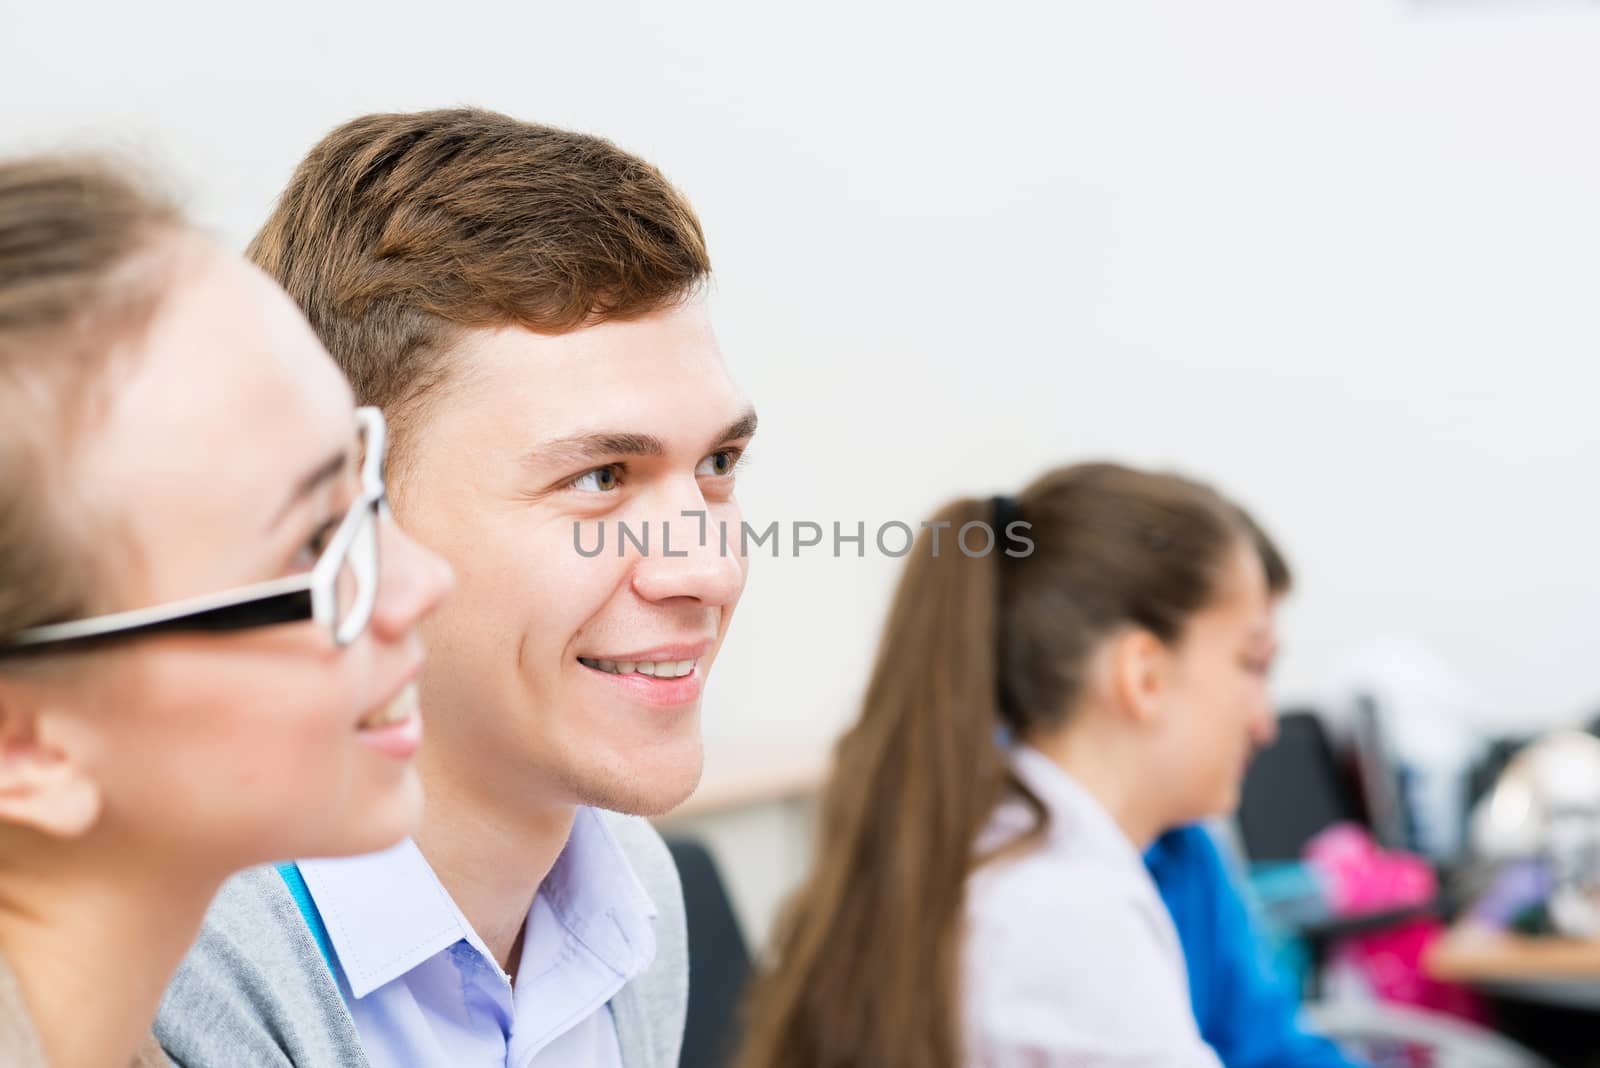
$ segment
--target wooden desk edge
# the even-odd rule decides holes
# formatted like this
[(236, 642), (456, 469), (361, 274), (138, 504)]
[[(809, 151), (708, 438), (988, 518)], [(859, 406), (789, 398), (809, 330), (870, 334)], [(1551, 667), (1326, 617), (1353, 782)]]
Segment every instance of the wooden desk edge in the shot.
[(1430, 947), (1424, 959), (1424, 970), (1432, 978), (1443, 981), (1473, 983), (1509, 981), (1593, 979), (1600, 980), (1600, 939), (1589, 940), (1519, 936), (1473, 928), (1457, 927)]

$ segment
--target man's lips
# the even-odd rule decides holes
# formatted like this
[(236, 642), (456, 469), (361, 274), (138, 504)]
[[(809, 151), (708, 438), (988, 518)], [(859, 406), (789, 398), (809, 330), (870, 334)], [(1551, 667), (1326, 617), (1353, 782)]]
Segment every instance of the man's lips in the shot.
[(672, 679), (684, 677), (694, 672), (700, 660), (712, 646), (710, 639), (696, 642), (661, 645), (633, 652), (580, 655), (578, 661), (589, 668), (613, 675), (636, 675), (657, 679)]
[(713, 640), (660, 645), (620, 655), (580, 655), (577, 660), (582, 666), (622, 687), (622, 691), (645, 703), (666, 708), (686, 706), (697, 700), (703, 688), (704, 674), (700, 667), (701, 660), (714, 646)]
[(650, 661), (659, 662), (689, 660), (698, 660), (708, 652), (714, 643), (714, 639), (707, 638), (696, 641), (662, 644), (632, 651), (598, 650), (579, 654), (580, 659), (624, 661)]

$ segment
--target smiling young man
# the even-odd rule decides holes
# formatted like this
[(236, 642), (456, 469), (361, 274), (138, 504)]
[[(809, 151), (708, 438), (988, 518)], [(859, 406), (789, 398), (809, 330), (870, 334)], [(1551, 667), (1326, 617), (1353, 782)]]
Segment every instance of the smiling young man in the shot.
[[(740, 528), (733, 474), (755, 428), (755, 415), (728, 376), (699, 295), (710, 266), (693, 210), (652, 166), (600, 139), (463, 109), (360, 118), (332, 132), (305, 158), (250, 253), (297, 300), (365, 403), (381, 406), (390, 419), (392, 505), (401, 526), (454, 565), (456, 591), (424, 631), (430, 655), (419, 685), (427, 735), (420, 762), (428, 806), (415, 841), (356, 860), (312, 860), (247, 875), (228, 888), (166, 1002), (157, 1035), (185, 1066), (239, 1064), (674, 1068), (681, 1039), (688, 985), (682, 898), (667, 851), (643, 819), (684, 801), (701, 776), (701, 692), (745, 583), (746, 560), (700, 534), (702, 522)], [(618, 553), (619, 524), (652, 539)], [(606, 552), (584, 555), (599, 534), (604, 527)]]

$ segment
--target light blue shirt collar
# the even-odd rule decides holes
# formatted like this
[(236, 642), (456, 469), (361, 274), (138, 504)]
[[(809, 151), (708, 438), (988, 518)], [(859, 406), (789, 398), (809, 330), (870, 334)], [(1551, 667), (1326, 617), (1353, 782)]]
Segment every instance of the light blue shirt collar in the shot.
[[(488, 961), (495, 960), (411, 839), (389, 849), (357, 857), (303, 860), (298, 865), (324, 923), (352, 996), (362, 998), (463, 939)], [(568, 842), (541, 886), (525, 935), (518, 987), (554, 970), (550, 960), (538, 958), (568, 936), (616, 975), (619, 986), (644, 971), (655, 958), (656, 944), (652, 922), (658, 911), (596, 810), (579, 807)], [(539, 931), (534, 923), (543, 903), (563, 930), (559, 933)]]

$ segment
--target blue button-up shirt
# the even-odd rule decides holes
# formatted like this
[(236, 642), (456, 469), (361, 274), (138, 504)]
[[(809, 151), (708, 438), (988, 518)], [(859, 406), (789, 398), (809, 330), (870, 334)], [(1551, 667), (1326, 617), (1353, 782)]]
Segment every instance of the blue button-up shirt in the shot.
[(609, 1002), (629, 980), (647, 969), (655, 956), (654, 906), (596, 811), (579, 807), (568, 842), (539, 889), (528, 915), (515, 987), (453, 901), (413, 841), (363, 857), (300, 861), (297, 871), (326, 935), (325, 950), (373, 1068), (499, 1068), (621, 1068), (622, 1063)]
[(1216, 1051), (1225, 1068), (1360, 1068), (1359, 1063), (1345, 1057), (1332, 1043), (1298, 1026), (1299, 1000), (1293, 987), (1271, 969), (1246, 904), (1207, 830), (1200, 826), (1190, 826), (1164, 834), (1146, 853), (1145, 862), (1172, 917), (1183, 947), (1194, 1013), (1203, 1038)]

